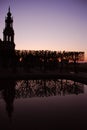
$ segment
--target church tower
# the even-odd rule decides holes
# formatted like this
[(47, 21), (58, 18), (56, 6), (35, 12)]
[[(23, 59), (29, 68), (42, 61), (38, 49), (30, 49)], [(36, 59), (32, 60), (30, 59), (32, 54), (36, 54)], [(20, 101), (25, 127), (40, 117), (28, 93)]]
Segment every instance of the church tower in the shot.
[(14, 34), (13, 23), (13, 19), (11, 15), (10, 8), (11, 7), (9, 7), (7, 15), (5, 19), (5, 29), (3, 31), (3, 43), (5, 44), (5, 48), (8, 50), (15, 50), (14, 38)]

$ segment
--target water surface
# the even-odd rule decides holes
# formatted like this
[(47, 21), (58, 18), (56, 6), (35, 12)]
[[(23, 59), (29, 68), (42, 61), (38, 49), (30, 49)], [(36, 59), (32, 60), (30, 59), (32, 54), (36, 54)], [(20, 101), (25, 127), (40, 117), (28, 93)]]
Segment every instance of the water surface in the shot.
[(16, 80), (18, 81), (10, 80), (4, 80), (0, 81), (0, 129), (2, 130), (6, 129), (7, 130), (9, 129), (14, 130), (24, 130), (28, 129), (32, 130), (36, 129), (41, 130), (47, 130), (52, 129), (54, 130), (63, 129), (67, 130), (68, 129), (78, 130), (83, 129), (85, 130), (87, 125), (87, 98), (87, 85), (86, 85), (69, 80), (62, 79), (59, 79), (55, 80)]

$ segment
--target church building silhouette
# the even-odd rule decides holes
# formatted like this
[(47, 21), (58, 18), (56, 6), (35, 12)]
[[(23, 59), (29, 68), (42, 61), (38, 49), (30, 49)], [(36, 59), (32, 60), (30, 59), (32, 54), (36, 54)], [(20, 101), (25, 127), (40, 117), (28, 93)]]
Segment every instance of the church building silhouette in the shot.
[(0, 67), (7, 67), (5, 66), (10, 67), (11, 66), (13, 62), (13, 58), (15, 55), (15, 50), (14, 35), (13, 22), (13, 18), (11, 12), (10, 13), (10, 8), (9, 6), (7, 16), (5, 18), (5, 27), (3, 31), (3, 42), (0, 38), (0, 59), (1, 63), (0, 61)]

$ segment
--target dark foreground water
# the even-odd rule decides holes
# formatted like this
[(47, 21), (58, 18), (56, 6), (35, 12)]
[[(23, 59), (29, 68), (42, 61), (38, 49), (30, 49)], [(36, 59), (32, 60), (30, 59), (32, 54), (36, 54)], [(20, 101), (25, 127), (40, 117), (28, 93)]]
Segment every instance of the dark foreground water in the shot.
[(72, 130), (87, 130), (87, 85), (68, 80), (63, 80), (60, 79), (56, 80), (23, 80), (17, 81), (11, 80), (7, 81), (7, 80), (0, 81), (0, 130), (52, 130)]

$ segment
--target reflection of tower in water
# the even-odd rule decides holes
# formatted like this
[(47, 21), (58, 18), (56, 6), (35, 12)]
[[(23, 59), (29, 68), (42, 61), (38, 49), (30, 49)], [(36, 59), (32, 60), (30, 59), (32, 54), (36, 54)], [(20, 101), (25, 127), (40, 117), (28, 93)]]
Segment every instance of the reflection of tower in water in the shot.
[(11, 120), (12, 116), (13, 108), (14, 110), (13, 104), (15, 96), (15, 83), (17, 83), (13, 80), (8, 80), (4, 82), (3, 83), (3, 88), (4, 86), (3, 95), (3, 99), (5, 100), (6, 104), (6, 110), (8, 114), (9, 119)]

